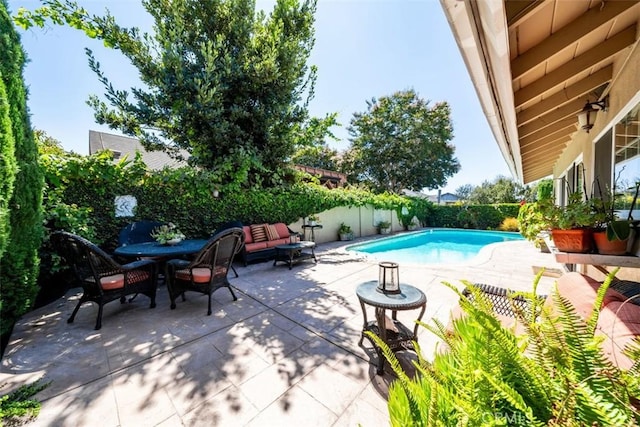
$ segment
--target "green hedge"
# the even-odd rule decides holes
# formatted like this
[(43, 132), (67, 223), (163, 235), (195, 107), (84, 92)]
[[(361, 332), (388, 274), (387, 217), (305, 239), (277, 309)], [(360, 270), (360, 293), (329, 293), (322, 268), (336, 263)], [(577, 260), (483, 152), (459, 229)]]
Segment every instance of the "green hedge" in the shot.
[(432, 210), (431, 215), (427, 218), (426, 225), (432, 227), (458, 228), (477, 229), (497, 229), (505, 218), (517, 218), (519, 209), (519, 204), (498, 204), (496, 205), (454, 205), (434, 206)]
[[(38, 165), (38, 153), (31, 128), (26, 101), (27, 93), (23, 78), (23, 70), (25, 59), (19, 36), (14, 27), (5, 2), (0, 3), (0, 76), (4, 85), (8, 109), (3, 118), (3, 132), (7, 117), (10, 124), (10, 132), (13, 137), (16, 173), (13, 182), (13, 190), (8, 200), (8, 227), (5, 218), (0, 219), (0, 232), (4, 241), (5, 250), (0, 259), (1, 302), (0, 307), (0, 331), (3, 335), (11, 329), (15, 320), (33, 306), (38, 291), (37, 280), (39, 269), (38, 249), (41, 245), (42, 233), (42, 198), (43, 180), (41, 171)], [(11, 152), (5, 151), (3, 142), (2, 156)], [(1, 217), (7, 210), (0, 209)], [(12, 159), (7, 159), (11, 168)]]

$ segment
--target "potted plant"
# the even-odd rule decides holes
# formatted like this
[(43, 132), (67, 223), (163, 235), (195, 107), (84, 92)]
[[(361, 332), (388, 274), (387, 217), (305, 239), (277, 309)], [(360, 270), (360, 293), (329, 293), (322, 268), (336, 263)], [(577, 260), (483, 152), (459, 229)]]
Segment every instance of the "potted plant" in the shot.
[(341, 241), (349, 241), (353, 240), (354, 236), (353, 233), (351, 226), (348, 225), (343, 222), (340, 226), (338, 230), (339, 237)]
[(390, 234), (391, 232), (391, 223), (388, 221), (380, 221), (377, 223), (377, 227), (380, 234)]
[(627, 253), (628, 243), (631, 236), (632, 226), (631, 218), (623, 219), (619, 218), (615, 209), (615, 204), (617, 199), (620, 194), (616, 194), (614, 190), (609, 193), (605, 193), (603, 197), (592, 199), (597, 218), (597, 222), (593, 236), (598, 253), (606, 255), (623, 255)]
[(313, 226), (317, 224), (320, 220), (318, 216), (314, 214), (312, 214), (307, 217), (307, 224)]
[(185, 239), (185, 235), (172, 223), (169, 223), (155, 228), (150, 234), (157, 242), (163, 245), (174, 245), (179, 243)]
[(572, 252), (585, 253), (590, 252), (593, 248), (593, 227), (597, 221), (597, 216), (594, 211), (591, 201), (583, 199), (582, 192), (574, 192), (569, 195), (568, 203), (564, 206), (553, 206), (549, 208), (544, 219), (548, 220), (552, 227), (551, 232), (554, 243), (558, 250), (564, 252)]

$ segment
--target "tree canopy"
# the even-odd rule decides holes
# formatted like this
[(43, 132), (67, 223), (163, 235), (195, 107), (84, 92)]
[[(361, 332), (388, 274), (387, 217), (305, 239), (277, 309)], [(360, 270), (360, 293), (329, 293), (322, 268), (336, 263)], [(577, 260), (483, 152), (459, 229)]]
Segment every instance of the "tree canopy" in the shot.
[(479, 186), (474, 187), (469, 185), (460, 187), (455, 191), (459, 194), (461, 192), (467, 192), (467, 197), (463, 198), (468, 202), (476, 204), (517, 203), (530, 192), (529, 187), (524, 187), (519, 183), (511, 178), (503, 176), (498, 176), (492, 181), (486, 180)]
[(375, 190), (399, 193), (404, 189), (419, 191), (425, 188), (432, 189), (444, 186), (448, 178), (457, 172), (460, 166), (454, 155), (455, 148), (450, 142), (453, 136), (453, 130), (450, 118), (450, 108), (446, 102), (438, 103), (432, 107), (413, 90), (405, 90), (367, 102), (367, 111), (354, 114), (348, 129), (351, 139), (351, 146), (344, 155), (343, 171), (347, 173), (351, 181), (366, 183)]
[[(121, 28), (107, 10), (105, 17), (92, 15), (72, 1), (46, 0), (43, 7), (33, 12), (20, 10), (15, 22), (23, 26), (42, 25), (48, 17), (55, 23), (66, 23), (122, 52), (138, 70), (143, 87), (121, 90), (115, 89), (91, 51), (87, 50), (90, 66), (104, 86), (106, 102), (93, 94), (87, 102), (94, 108), (97, 121), (139, 139), (148, 150), (164, 150), (177, 157), (177, 148), (190, 151), (192, 163), (209, 169), (225, 171), (229, 176), (221, 178), (256, 182), (278, 176), (278, 172), (300, 142), (323, 134), (335, 121), (335, 115), (327, 115), (323, 120), (309, 117), (307, 106), (314, 93), (316, 68), (306, 65), (314, 42), (315, 0), (277, 0), (270, 15), (255, 10), (255, 0), (175, 0), (170, 2), (159, 0), (142, 0), (155, 22), (152, 34), (143, 33), (137, 28)], [(237, 171), (250, 171), (239, 177)]]

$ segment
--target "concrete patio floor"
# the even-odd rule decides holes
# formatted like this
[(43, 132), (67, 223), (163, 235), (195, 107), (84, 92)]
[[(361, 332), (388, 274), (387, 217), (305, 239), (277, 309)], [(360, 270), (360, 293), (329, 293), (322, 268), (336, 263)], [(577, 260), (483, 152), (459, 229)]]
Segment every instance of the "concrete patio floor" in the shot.
[[(229, 279), (239, 298), (235, 303), (226, 289), (215, 291), (212, 316), (206, 316), (206, 297), (187, 292), (187, 302), (178, 301), (176, 310), (171, 310), (165, 285), (159, 286), (156, 309), (148, 309), (149, 300), (141, 295), (129, 304), (110, 303), (105, 306), (102, 330), (93, 330), (98, 306), (85, 303), (72, 324), (65, 323), (80, 295), (80, 289), (73, 289), (63, 298), (24, 316), (16, 325), (3, 358), (0, 375), (0, 394), (40, 378), (52, 383), (35, 397), (43, 403), (39, 417), (29, 425), (40, 426), (351, 426), (388, 426), (389, 422), (386, 400), (388, 386), (394, 377), (388, 367), (384, 376), (376, 375), (376, 355), (366, 339), (362, 347), (358, 345), (363, 319), (355, 288), (360, 282), (378, 279), (377, 262), (363, 259), (346, 252), (342, 241), (318, 245), (318, 264), (304, 260), (290, 270), (282, 264), (274, 267), (271, 262), (235, 267), (241, 277)], [(463, 289), (462, 280), (530, 291), (534, 279), (533, 266), (561, 269), (550, 254), (542, 254), (527, 241), (490, 244), (472, 264), (449, 266), (400, 265), (401, 281), (421, 288), (427, 296), (427, 310), (422, 320), (429, 324), (434, 317), (445, 323), (458, 297), (441, 282), (447, 281)], [(436, 346), (436, 338), (422, 327), (419, 338), (425, 356), (430, 358)], [(543, 276), (538, 293), (547, 293), (556, 279)], [(403, 323), (411, 325), (418, 311), (398, 312)], [(409, 351), (399, 354), (407, 367), (415, 356)]]

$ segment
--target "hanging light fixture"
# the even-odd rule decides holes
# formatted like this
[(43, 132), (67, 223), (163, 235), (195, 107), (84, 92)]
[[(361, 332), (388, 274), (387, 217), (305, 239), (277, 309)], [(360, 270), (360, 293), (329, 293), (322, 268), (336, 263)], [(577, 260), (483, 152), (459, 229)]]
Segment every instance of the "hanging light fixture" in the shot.
[(605, 100), (600, 101), (592, 102), (587, 101), (587, 102), (582, 110), (578, 115), (578, 121), (580, 128), (588, 133), (593, 126), (595, 119), (596, 113), (600, 110), (604, 110), (606, 106)]

